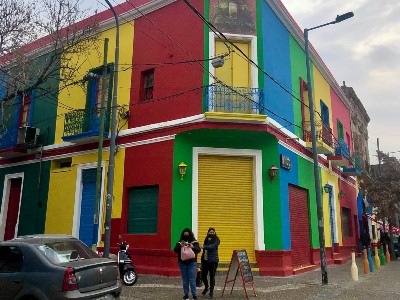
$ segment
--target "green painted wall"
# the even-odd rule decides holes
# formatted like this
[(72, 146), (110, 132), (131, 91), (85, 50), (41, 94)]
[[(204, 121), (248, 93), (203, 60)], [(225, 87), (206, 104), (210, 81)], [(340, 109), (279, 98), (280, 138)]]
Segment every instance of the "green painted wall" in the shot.
[(178, 170), (174, 169), (173, 178), (172, 203), (171, 236), (171, 248), (179, 237), (183, 228), (188, 227), (190, 228), (192, 223), (192, 217), (190, 213), (192, 210), (192, 183), (193, 147), (206, 147), (240, 149), (249, 149), (262, 150), (262, 161), (264, 212), (264, 235), (266, 250), (272, 250), (281, 249), (282, 245), (279, 180), (279, 175), (271, 184), (268, 174), (268, 170), (272, 164), (279, 165), (278, 145), (276, 137), (265, 132), (236, 130), (210, 129), (200, 129), (179, 134), (175, 137), (174, 150), (174, 158), (173, 165), (179, 165), (182, 161), (187, 164), (187, 172), (183, 180), (181, 180)]
[[(303, 135), (301, 128), (302, 126), (302, 119), (301, 102), (297, 99), (301, 100), (300, 89), (300, 82), (299, 78), (302, 77), (304, 81), (307, 81), (307, 77), (306, 64), (305, 54), (303, 49), (291, 35), (290, 38), (290, 52), (292, 84), (292, 94), (297, 98), (293, 98), (294, 119), (295, 127), (295, 131), (294, 133), (298, 136), (302, 137)], [(313, 83), (312, 67), (311, 69), (311, 80)], [(308, 107), (305, 108), (308, 109)]]
[(299, 156), (298, 157), (298, 178), (299, 186), (304, 187), (302, 188), (308, 189), (309, 195), (309, 204), (310, 222), (310, 226), (311, 248), (319, 248), (318, 220), (317, 213), (316, 197), (315, 190), (314, 171), (313, 162), (307, 160)]
[[(22, 197), (21, 200), (20, 212), (18, 228), (18, 236), (37, 233), (44, 233), (46, 213), (50, 168), (50, 162), (42, 162), (41, 167), (39, 163), (35, 163), (8, 168), (0, 169), (0, 194), (3, 195), (3, 192), (5, 176), (9, 174), (24, 173)], [(4, 200), (1, 198), (0, 202)]]

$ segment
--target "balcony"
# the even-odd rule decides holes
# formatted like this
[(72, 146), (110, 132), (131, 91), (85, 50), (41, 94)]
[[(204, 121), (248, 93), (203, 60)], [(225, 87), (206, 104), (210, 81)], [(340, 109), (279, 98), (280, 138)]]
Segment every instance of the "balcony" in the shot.
[(349, 147), (344, 140), (340, 139), (336, 142), (334, 149), (335, 149), (335, 153), (332, 155), (328, 155), (327, 159), (331, 162), (332, 166), (338, 167), (341, 166), (348, 166), (349, 164), (350, 155), (350, 151)]
[(208, 120), (257, 123), (261, 123), (265, 122), (267, 116), (264, 114), (263, 99), (263, 90), (256, 88), (234, 87), (229, 87), (218, 85), (212, 85), (206, 89), (206, 107), (205, 118)]
[[(314, 122), (316, 127), (317, 149), (317, 154), (334, 154), (333, 144), (333, 140), (332, 129), (327, 125), (321, 121)], [(304, 121), (303, 124), (303, 138), (306, 143), (306, 148), (312, 151), (312, 144), (311, 125), (310, 121)]]
[(354, 156), (350, 158), (350, 166), (348, 167), (344, 167), (343, 169), (343, 173), (348, 176), (360, 176), (361, 174), (361, 169), (360, 158), (356, 155), (352, 155)]
[[(97, 141), (99, 136), (100, 130), (100, 113), (99, 108), (95, 107), (88, 110), (84, 109), (76, 110), (70, 112), (65, 115), (63, 141), (82, 144), (83, 143), (88, 143)], [(108, 139), (109, 129), (109, 119), (108, 114), (106, 111), (104, 122), (104, 132), (103, 137)]]
[(0, 158), (13, 158), (29, 154), (34, 153), (34, 148), (36, 148), (39, 134), (40, 130), (37, 128), (26, 126), (8, 129), (4, 124), (0, 132)]

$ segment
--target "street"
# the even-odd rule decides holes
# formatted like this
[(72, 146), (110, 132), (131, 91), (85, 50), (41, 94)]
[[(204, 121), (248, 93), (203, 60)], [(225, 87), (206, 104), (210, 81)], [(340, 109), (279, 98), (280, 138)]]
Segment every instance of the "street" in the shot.
[[(321, 274), (320, 269), (306, 273), (287, 277), (261, 277), (254, 274), (255, 286), (258, 299), (297, 299), (301, 300), (310, 299), (339, 299), (343, 300), (352, 299), (374, 299), (396, 300), (400, 299), (400, 282), (399, 278), (400, 270), (400, 261), (394, 261), (367, 276), (364, 275), (362, 258), (357, 258), (356, 262), (358, 267), (359, 279), (358, 283), (352, 280), (350, 271), (351, 261), (343, 265), (334, 265), (328, 266), (328, 274), (329, 282), (326, 286), (321, 284)], [(121, 299), (182, 299), (183, 294), (180, 277), (168, 277), (149, 275), (139, 275), (139, 279), (136, 285), (132, 287), (123, 287)], [(233, 299), (246, 299), (245, 293), (242, 285), (238, 278), (232, 293), (233, 294), (229, 294), (230, 288), (226, 290), (223, 298), (228, 300)], [(226, 273), (222, 272), (216, 276), (216, 287), (214, 293), (214, 299), (221, 299), (222, 291), (224, 285)], [(255, 299), (252, 289), (251, 284), (247, 284), (246, 287), (249, 295), (249, 299)], [(208, 299), (208, 297), (201, 295), (202, 288), (198, 288), (197, 293), (198, 299)]]

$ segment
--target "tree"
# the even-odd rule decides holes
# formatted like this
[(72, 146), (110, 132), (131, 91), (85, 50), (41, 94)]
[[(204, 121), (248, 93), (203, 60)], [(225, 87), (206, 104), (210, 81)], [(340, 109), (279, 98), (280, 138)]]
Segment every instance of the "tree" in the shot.
[(59, 91), (73, 84), (78, 84), (74, 81), (79, 67), (87, 58), (87, 49), (96, 47), (98, 38), (97, 22), (93, 17), (85, 19), (87, 12), (79, 9), (82, 0), (42, 0), (40, 4), (32, 0), (0, 0), (0, 16), (2, 21), (0, 25), (0, 85), (6, 85), (7, 92), (3, 94), (1, 101), (6, 104), (17, 96), (35, 90), (37, 95), (52, 95), (56, 101)]
[(377, 151), (378, 159), (380, 163), (379, 166), (374, 166), (372, 174), (363, 173), (360, 188), (365, 191), (365, 193), (369, 201), (374, 208), (377, 218), (383, 220), (385, 229), (385, 222), (388, 221), (389, 227), (389, 233), (392, 241), (390, 247), (392, 250), (392, 255), (394, 255), (393, 246), (393, 237), (392, 228), (400, 211), (400, 161), (394, 157), (387, 155), (380, 151)]

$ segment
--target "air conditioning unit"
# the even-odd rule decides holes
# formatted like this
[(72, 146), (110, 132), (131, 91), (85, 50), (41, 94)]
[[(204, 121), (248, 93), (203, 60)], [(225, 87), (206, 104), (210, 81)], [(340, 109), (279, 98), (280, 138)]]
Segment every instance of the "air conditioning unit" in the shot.
[(25, 127), (20, 127), (18, 130), (17, 142), (17, 146), (23, 146), (28, 148), (32, 148), (36, 147), (37, 143), (37, 140), (40, 133), (40, 129), (35, 127), (23, 126)]

